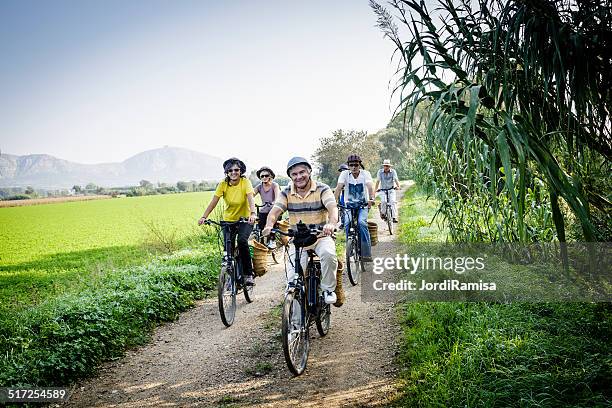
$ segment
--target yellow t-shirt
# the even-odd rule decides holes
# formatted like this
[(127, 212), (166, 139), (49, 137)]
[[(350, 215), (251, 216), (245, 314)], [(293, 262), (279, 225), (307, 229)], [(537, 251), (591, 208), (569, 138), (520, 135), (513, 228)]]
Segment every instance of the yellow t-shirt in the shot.
[(241, 177), (239, 183), (233, 187), (224, 180), (219, 183), (215, 192), (215, 196), (223, 199), (226, 206), (223, 215), (223, 220), (231, 222), (238, 221), (240, 217), (249, 217), (250, 213), (247, 198), (247, 193), (253, 193), (253, 188), (249, 179)]

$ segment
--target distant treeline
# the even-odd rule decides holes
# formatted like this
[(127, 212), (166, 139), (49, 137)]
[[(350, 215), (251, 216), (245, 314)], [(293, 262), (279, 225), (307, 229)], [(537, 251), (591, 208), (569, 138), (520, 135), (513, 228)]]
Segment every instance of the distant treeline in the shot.
[[(35, 189), (30, 186), (24, 188), (18, 187), (0, 188), (0, 200), (19, 200), (54, 197), (62, 197), (78, 195), (106, 195), (115, 196), (122, 195), (127, 197), (188, 192), (215, 191), (219, 180), (212, 181), (204, 180), (199, 182), (194, 180), (190, 181), (179, 181), (175, 184), (163, 183), (153, 183), (147, 180), (141, 180), (137, 186), (114, 187), (104, 187), (91, 183), (84, 186), (79, 185), (75, 185), (70, 189)], [(285, 177), (277, 177), (276, 181), (285, 186), (289, 180)], [(254, 171), (249, 177), (254, 185), (258, 184)]]

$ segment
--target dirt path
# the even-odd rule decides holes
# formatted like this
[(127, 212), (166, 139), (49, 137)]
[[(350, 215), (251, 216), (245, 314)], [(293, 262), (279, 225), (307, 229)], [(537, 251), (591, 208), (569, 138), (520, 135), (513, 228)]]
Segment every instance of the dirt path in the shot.
[[(255, 302), (247, 305), (241, 297), (233, 327), (225, 328), (219, 319), (216, 297), (202, 302), (193, 309), (182, 314), (178, 321), (164, 325), (156, 330), (150, 345), (129, 352), (122, 360), (105, 365), (96, 378), (77, 385), (66, 407), (188, 407), (192, 406), (261, 407), (340, 407), (385, 406), (396, 394), (397, 384), (393, 359), (397, 350), (398, 328), (391, 305), (361, 302), (361, 286), (352, 287), (345, 277), (346, 303), (340, 308), (332, 308), (332, 325), (328, 335), (321, 339), (313, 329), (307, 370), (301, 377), (293, 377), (285, 366), (280, 337), (280, 306), (285, 285), (284, 269), (278, 266), (257, 281)], [(389, 256), (398, 252), (384, 225), (379, 221), (379, 244), (373, 248), (373, 256)], [(381, 221), (376, 212), (374, 220)]]

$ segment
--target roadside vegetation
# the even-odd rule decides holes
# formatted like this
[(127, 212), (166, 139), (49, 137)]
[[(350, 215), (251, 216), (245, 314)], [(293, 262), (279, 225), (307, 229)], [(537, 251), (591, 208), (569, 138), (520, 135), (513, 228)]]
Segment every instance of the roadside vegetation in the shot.
[[(397, 114), (404, 124), (402, 133), (411, 149), (407, 172), (420, 188), (408, 192), (402, 208), (400, 236), (406, 246), (421, 242), (522, 244), (522, 249), (551, 242), (558, 247), (557, 262), (570, 272), (576, 264), (571, 263), (565, 243), (603, 243), (612, 241), (612, 164), (610, 151), (612, 99), (610, 95), (611, 72), (609, 55), (612, 12), (607, 1), (433, 1), (390, 1), (385, 4), (369, 1), (382, 32), (395, 46), (394, 96), (398, 99)], [(487, 407), (492, 406), (595, 407), (612, 405), (612, 309), (609, 303), (471, 303), (406, 303), (400, 308), (404, 334), (400, 358), (404, 391), (399, 406)], [(582, 264), (581, 277), (590, 276), (594, 253), (585, 251), (592, 260)], [(524, 275), (520, 284), (528, 286), (533, 275)], [(521, 265), (507, 264), (507, 271), (516, 271)], [(609, 268), (603, 278), (609, 286)], [(522, 252), (525, 260), (534, 253)]]
[(78, 378), (92, 374), (101, 362), (119, 356), (128, 348), (145, 342), (150, 332), (159, 322), (171, 320), (215, 286), (219, 260), (214, 230), (194, 227), (210, 192), (167, 196), (145, 197), (130, 199), (64, 203), (29, 207), (0, 209), (0, 239), (3, 243), (0, 253), (0, 385), (65, 385)]
[[(609, 406), (612, 402), (612, 346), (609, 340), (612, 336), (612, 309), (608, 303), (518, 303), (421, 302), (403, 304), (399, 308), (403, 334), (398, 362), (402, 370), (400, 376), (404, 390), (396, 406), (434, 406), (457, 407), (487, 406), (584, 407)], [(432, 220), (440, 203), (414, 186), (406, 193), (401, 206), (399, 239), (405, 245), (421, 242), (445, 242), (449, 237), (447, 229)]]

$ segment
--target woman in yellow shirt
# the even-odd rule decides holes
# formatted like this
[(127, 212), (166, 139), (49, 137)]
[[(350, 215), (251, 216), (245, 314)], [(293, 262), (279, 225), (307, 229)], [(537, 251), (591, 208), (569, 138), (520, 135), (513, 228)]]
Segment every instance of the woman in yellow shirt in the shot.
[[(223, 214), (223, 221), (233, 222), (237, 221), (241, 218), (248, 218), (248, 223), (239, 223), (236, 229), (231, 229), (232, 241), (237, 234), (238, 242), (239, 257), (243, 268), (245, 284), (250, 285), (254, 285), (254, 277), (248, 243), (248, 238), (252, 230), (256, 218), (255, 205), (253, 197), (253, 188), (249, 179), (245, 177), (246, 169), (245, 163), (236, 158), (230, 158), (223, 163), (224, 171), (226, 175), (225, 179), (220, 182), (210, 203), (198, 223), (203, 224), (219, 202), (220, 198), (224, 198), (225, 206)], [(224, 234), (228, 233), (228, 229), (224, 229)]]

